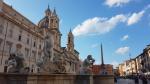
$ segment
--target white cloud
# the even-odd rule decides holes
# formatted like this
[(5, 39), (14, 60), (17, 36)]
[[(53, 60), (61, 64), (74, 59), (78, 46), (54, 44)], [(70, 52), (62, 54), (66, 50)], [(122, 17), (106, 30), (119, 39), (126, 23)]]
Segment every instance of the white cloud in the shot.
[(127, 21), (127, 25), (131, 25), (137, 23), (139, 20), (140, 22), (140, 20), (144, 15), (145, 12), (150, 8), (150, 4), (146, 5), (148, 6), (144, 6), (146, 7), (141, 11), (137, 13), (133, 13), (128, 19)]
[(113, 69), (114, 68), (118, 67), (119, 63), (117, 61), (113, 61), (111, 64), (113, 65)]
[(129, 35), (124, 35), (121, 39), (121, 41), (127, 40), (129, 37)]
[(99, 46), (99, 44), (95, 44), (91, 45), (91, 48), (95, 48)]
[(118, 14), (120, 15), (117, 15), (108, 19), (109, 18), (94, 17), (95, 18), (85, 20), (83, 23), (78, 25), (74, 28), (73, 33), (75, 36), (85, 35), (90, 34), (101, 34), (106, 33), (110, 31), (114, 28), (115, 28), (117, 24), (121, 22), (125, 22), (127, 19), (128, 18), (124, 15), (122, 14)]
[(105, 0), (105, 4), (109, 6), (110, 7), (114, 7), (123, 6), (121, 5), (126, 4), (130, 2), (132, 0)]
[(127, 47), (122, 47), (118, 48), (115, 52), (115, 53), (122, 55), (126, 54), (129, 50), (131, 48)]
[(138, 22), (143, 17), (145, 12), (150, 8), (150, 5), (146, 5), (148, 6), (145, 6), (145, 8), (139, 12), (135, 12), (131, 14), (119, 14), (110, 18), (105, 17), (105, 18), (100, 17), (96, 17), (92, 18), (86, 20), (80, 24), (77, 25), (73, 30), (74, 37), (75, 36), (90, 35), (104, 34), (105, 33), (109, 32), (113, 29), (120, 23), (122, 22), (123, 23), (127, 24), (129, 26)]
[(141, 19), (145, 12), (145, 10), (143, 10), (138, 13), (134, 13), (128, 18), (127, 25), (131, 25), (136, 23)]
[(144, 15), (145, 12), (150, 8), (150, 4), (149, 3), (146, 7), (145, 5), (145, 8), (139, 12), (137, 13), (133, 13), (129, 18), (128, 16), (127, 25), (131, 25), (137, 23), (139, 20), (140, 22), (140, 20)]

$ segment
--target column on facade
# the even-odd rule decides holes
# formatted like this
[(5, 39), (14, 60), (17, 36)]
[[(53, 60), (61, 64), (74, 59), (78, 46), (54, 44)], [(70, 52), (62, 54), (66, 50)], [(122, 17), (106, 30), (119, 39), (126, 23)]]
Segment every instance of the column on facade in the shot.
[[(39, 44), (39, 38), (37, 36), (36, 41), (36, 62), (37, 62), (39, 55), (38, 57), (39, 53), (38, 55), (39, 51), (39, 46), (40, 42)], [(35, 72), (37, 72), (38, 67), (36, 65), (35, 68)], [(36, 64), (36, 63), (35, 62), (35, 64)]]

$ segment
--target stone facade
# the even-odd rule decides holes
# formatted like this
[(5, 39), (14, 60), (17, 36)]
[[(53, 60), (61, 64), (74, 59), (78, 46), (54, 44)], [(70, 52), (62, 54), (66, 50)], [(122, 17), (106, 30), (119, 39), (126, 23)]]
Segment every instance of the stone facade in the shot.
[(137, 67), (136, 63), (136, 59), (131, 59), (129, 60), (128, 60), (124, 62), (121, 64), (120, 63), (118, 67), (120, 75), (120, 76), (124, 76), (129, 75), (136, 74), (137, 70), (137, 68), (135, 67)]
[(3, 84), (115, 84), (114, 81), (114, 76), (112, 75), (104, 75), (106, 76), (102, 75), (104, 76), (96, 75), (80, 75), (64, 74), (66, 75), (62, 74), (7, 74), (5, 73), (1, 74), (0, 72), (0, 83)]
[(140, 69), (143, 74), (149, 74), (150, 76), (150, 43), (149, 46), (148, 44), (144, 50), (143, 48), (143, 53), (139, 56), (141, 56), (141, 68)]
[[(98, 75), (100, 75), (100, 73), (102, 70), (102, 69), (101, 65), (93, 65), (92, 69), (93, 73), (93, 74)], [(107, 73), (107, 75), (114, 75), (113, 70), (113, 65), (107, 64), (105, 64), (105, 69)]]
[(55, 10), (55, 8), (52, 12), (48, 6), (47, 11), (46, 9), (45, 14), (44, 18), (39, 21), (38, 25), (36, 25), (29, 20), (14, 9), (10, 6), (6, 4), (2, 1), (0, 1), (0, 72), (4, 72), (4, 67), (7, 66), (7, 60), (9, 57), (10, 53), (12, 53), (16, 52), (18, 48), (17, 46), (21, 46), (18, 50), (22, 53), (25, 60), (25, 67), (29, 67), (31, 73), (32, 72), (38, 72), (38, 68), (36, 64), (42, 57), (43, 55), (44, 39), (46, 35), (46, 34), (50, 33), (53, 37), (52, 37), (54, 42), (53, 43), (54, 46), (52, 52), (53, 50), (53, 53), (54, 59), (61, 58), (65, 58), (65, 67), (68, 73), (76, 73), (79, 68), (79, 52), (74, 49), (74, 37), (71, 31), (68, 34), (68, 40), (67, 47), (61, 47), (61, 35), (62, 35), (59, 29), (59, 19), (57, 14)]
[(148, 46), (142, 50), (144, 51), (139, 55), (132, 59), (126, 61), (120, 64), (119, 64), (118, 68), (119, 66), (119, 70), (120, 76), (133, 75), (149, 75), (150, 73), (150, 45), (146, 45)]

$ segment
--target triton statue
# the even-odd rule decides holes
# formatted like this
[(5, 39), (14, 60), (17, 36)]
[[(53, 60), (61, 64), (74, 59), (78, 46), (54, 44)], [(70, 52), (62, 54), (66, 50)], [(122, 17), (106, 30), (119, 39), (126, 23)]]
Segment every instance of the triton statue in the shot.
[(7, 72), (10, 73), (25, 73), (25, 60), (22, 52), (21, 51), (22, 45), (21, 44), (17, 44), (16, 47), (17, 48), (15, 52), (10, 54), (10, 56), (7, 61)]
[(21, 53), (19, 56), (19, 53), (15, 53), (17, 54), (13, 53), (9, 55), (11, 56), (8, 58), (8, 73), (20, 73), (24, 72), (24, 59), (21, 55)]

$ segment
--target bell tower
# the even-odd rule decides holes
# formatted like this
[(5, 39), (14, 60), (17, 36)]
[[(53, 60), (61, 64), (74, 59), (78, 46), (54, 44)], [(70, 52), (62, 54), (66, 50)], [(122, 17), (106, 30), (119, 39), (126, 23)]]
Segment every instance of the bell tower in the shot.
[(49, 4), (47, 10), (45, 10), (45, 16), (50, 16), (51, 15), (51, 11), (49, 7)]
[(53, 33), (54, 38), (53, 36), (54, 39), (54, 48), (58, 50), (61, 48), (61, 35), (62, 35), (59, 29), (59, 19), (57, 15), (56, 11), (54, 8), (53, 12), (52, 12), (50, 17), (49, 18), (49, 27), (50, 31), (54, 32)]
[(59, 30), (59, 19), (56, 13), (56, 10), (54, 9), (50, 17), (50, 21), (49, 25), (50, 23), (50, 28), (53, 29)]
[(45, 17), (42, 19), (40, 21), (38, 25), (41, 29), (41, 30), (43, 33), (43, 35), (48, 35), (46, 34), (51, 33), (53, 35), (54, 49), (58, 50), (58, 52), (61, 48), (61, 35), (62, 35), (59, 29), (59, 18), (57, 14), (55, 8), (52, 12), (50, 9), (48, 4), (48, 7), (45, 11)]
[(71, 30), (70, 31), (68, 34), (68, 40), (67, 47), (67, 51), (74, 52), (74, 37)]

